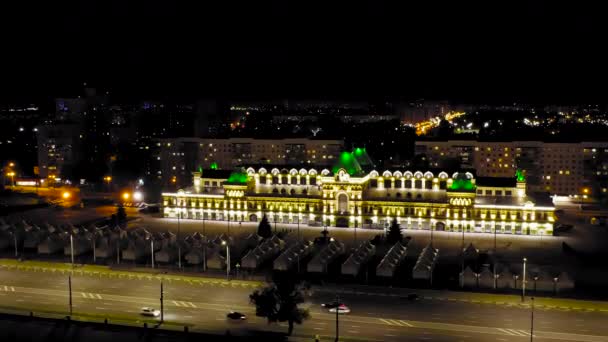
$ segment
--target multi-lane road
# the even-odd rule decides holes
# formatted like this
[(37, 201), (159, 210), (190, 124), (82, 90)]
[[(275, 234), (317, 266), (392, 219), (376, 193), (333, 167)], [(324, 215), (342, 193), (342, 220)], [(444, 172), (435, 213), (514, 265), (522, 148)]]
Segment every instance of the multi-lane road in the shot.
[[(340, 317), (340, 340), (393, 341), (530, 341), (531, 309), (527, 308), (449, 301), (421, 300), (413, 302), (403, 298), (369, 294), (343, 294), (340, 299), (351, 307), (352, 313)], [(246, 334), (251, 330), (287, 331), (287, 324), (268, 325), (263, 318), (256, 317), (248, 296), (259, 284), (253, 282), (229, 281), (209, 278), (171, 277), (163, 280), (165, 321), (189, 326), (191, 330), (237, 334)], [(159, 308), (160, 282), (157, 277), (120, 275), (107, 272), (96, 275), (72, 275), (73, 314), (86, 313), (102, 317), (138, 320), (141, 307), (148, 306)], [(52, 311), (69, 313), (68, 273), (1, 269), (0, 274), (0, 308), (22, 309), (26, 311)], [(544, 308), (535, 310), (533, 339), (541, 341), (571, 341), (608, 342), (608, 313), (562, 311)], [(322, 309), (320, 304), (335, 299), (332, 291), (318, 287), (311, 293), (306, 305), (310, 307), (312, 318), (294, 329), (294, 336), (308, 339), (319, 334), (325, 341), (335, 334), (335, 316)], [(226, 319), (226, 312), (235, 310), (248, 314), (248, 320), (241, 322), (233, 322)]]

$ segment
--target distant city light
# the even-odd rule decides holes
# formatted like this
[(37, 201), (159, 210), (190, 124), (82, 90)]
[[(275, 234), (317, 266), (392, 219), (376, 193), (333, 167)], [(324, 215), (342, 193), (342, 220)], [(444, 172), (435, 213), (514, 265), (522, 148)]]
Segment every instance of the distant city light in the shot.
[(143, 196), (142, 192), (138, 191), (133, 193), (133, 199), (136, 201), (141, 201), (143, 200)]

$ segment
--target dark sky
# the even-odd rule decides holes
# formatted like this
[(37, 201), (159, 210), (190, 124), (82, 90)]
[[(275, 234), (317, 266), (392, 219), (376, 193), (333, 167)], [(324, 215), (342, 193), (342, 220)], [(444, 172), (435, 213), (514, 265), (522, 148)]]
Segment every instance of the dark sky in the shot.
[(384, 95), (476, 100), (495, 99), (518, 99), (534, 101), (606, 101), (607, 59), (604, 12), (600, 5), (587, 5), (577, 1), (564, 6), (555, 2), (513, 1), (394, 1), (238, 1), (84, 0), (70, 3), (50, 1), (35, 3), (24, 1), (0, 5), (3, 71), (0, 77), (3, 98), (29, 95), (63, 95), (86, 80), (92, 84), (135, 96), (161, 94), (213, 95), (320, 96), (361, 96)]

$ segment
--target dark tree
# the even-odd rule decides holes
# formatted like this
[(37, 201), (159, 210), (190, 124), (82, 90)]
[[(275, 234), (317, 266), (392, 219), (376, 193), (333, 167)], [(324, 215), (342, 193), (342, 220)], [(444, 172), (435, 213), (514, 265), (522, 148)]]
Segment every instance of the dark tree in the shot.
[(259, 224), (257, 234), (262, 237), (265, 238), (270, 238), (272, 235), (272, 229), (266, 216), (265, 214)]
[(117, 209), (116, 215), (116, 219), (119, 225), (122, 225), (126, 223), (127, 219), (127, 215), (125, 209), (121, 204)]
[(402, 234), (400, 226), (396, 219), (397, 218), (394, 218), (391, 223), (389, 230), (387, 234), (387, 242), (390, 244), (394, 244), (397, 242), (401, 242), (403, 237), (402, 238)]
[(275, 276), (273, 283), (260, 290), (255, 290), (250, 296), (250, 302), (256, 306), (256, 316), (262, 317), (266, 317), (269, 323), (280, 322), (288, 322), (289, 327), (288, 334), (291, 335), (293, 331), (294, 323), (302, 324), (304, 320), (311, 318), (308, 310), (297, 307), (304, 302), (304, 292), (306, 288), (291, 276), (287, 275)]

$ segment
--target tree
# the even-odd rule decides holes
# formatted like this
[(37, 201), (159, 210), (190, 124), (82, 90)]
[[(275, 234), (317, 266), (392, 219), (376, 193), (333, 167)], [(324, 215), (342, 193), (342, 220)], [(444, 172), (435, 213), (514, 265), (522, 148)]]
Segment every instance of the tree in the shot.
[(126, 223), (127, 219), (127, 215), (125, 209), (121, 204), (117, 209), (116, 216), (117, 221), (119, 225), (122, 225)]
[(403, 237), (402, 238), (402, 234), (400, 226), (396, 219), (397, 218), (394, 218), (391, 223), (389, 230), (387, 234), (387, 242), (390, 244), (394, 244), (397, 242), (401, 242)]
[(289, 275), (275, 275), (273, 283), (260, 290), (255, 290), (250, 296), (250, 302), (256, 306), (256, 316), (262, 317), (266, 317), (269, 323), (282, 322), (288, 322), (289, 327), (288, 335), (292, 334), (295, 323), (302, 324), (304, 320), (311, 318), (308, 310), (297, 307), (304, 302), (304, 292), (307, 288)]
[(270, 238), (272, 235), (272, 229), (267, 218), (265, 214), (264, 215), (262, 219), (259, 224), (257, 234), (262, 237), (265, 238)]

